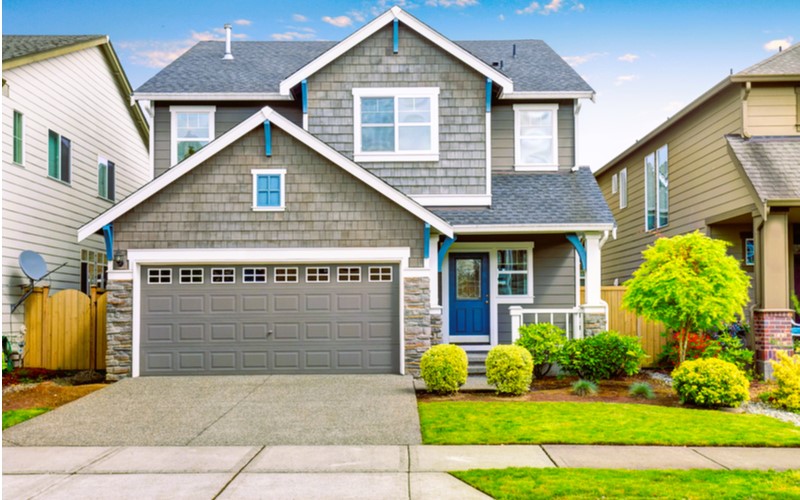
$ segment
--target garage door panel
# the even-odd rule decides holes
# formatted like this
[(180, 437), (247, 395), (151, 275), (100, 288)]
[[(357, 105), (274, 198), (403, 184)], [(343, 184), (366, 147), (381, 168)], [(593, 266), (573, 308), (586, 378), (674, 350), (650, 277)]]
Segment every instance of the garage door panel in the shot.
[(144, 314), (157, 314), (161, 313), (170, 314), (174, 313), (173, 306), (173, 296), (150, 296), (144, 302), (145, 307)]
[(300, 368), (300, 353), (297, 351), (273, 351), (273, 366), (276, 371), (284, 371), (289, 370), (298, 371)]
[(232, 323), (223, 323), (221, 324), (210, 324), (210, 340), (214, 342), (236, 341), (236, 324)]
[(363, 353), (359, 350), (339, 350), (337, 353), (337, 366), (340, 368), (346, 368), (356, 369), (363, 366)]
[(368, 324), (367, 331), (369, 332), (368, 339), (372, 340), (379, 339), (383, 339), (387, 340), (392, 339), (394, 334), (393, 329), (393, 324), (386, 322), (370, 322)]
[(203, 371), (205, 368), (205, 360), (206, 354), (203, 352), (178, 352), (178, 370), (188, 370)]
[(337, 297), (337, 312), (362, 312), (363, 308), (363, 298), (361, 294), (354, 294), (340, 293)]
[(236, 370), (237, 366), (237, 354), (234, 352), (210, 352), (210, 370)]
[(273, 311), (277, 313), (296, 313), (300, 311), (300, 296), (295, 294), (290, 294), (292, 295), (276, 293), (273, 297), (274, 301)]
[(305, 322), (305, 332), (304, 339), (311, 341), (322, 341), (320, 340), (328, 341), (332, 339), (331, 324), (326, 322), (317, 323)]
[(391, 311), (393, 307), (393, 299), (391, 295), (387, 294), (374, 293), (369, 295), (368, 296), (369, 306), (369, 310), (374, 312), (378, 312)]
[(331, 308), (332, 298), (330, 294), (307, 294), (305, 297), (305, 311), (317, 313), (324, 312), (331, 312)]
[(178, 327), (178, 342), (196, 342), (205, 340), (205, 324), (180, 324)]
[(323, 369), (328, 370), (332, 368), (331, 361), (331, 352), (327, 351), (305, 351), (305, 367), (309, 369)]
[(269, 331), (269, 325), (265, 323), (247, 323), (242, 325), (242, 341), (266, 341)]
[(247, 370), (255, 370), (259, 371), (263, 370), (267, 370), (269, 366), (268, 361), (269, 353), (266, 351), (244, 351), (242, 354), (242, 369)]
[(237, 300), (235, 295), (214, 295), (210, 297), (210, 305), (211, 303), (210, 312), (213, 313), (233, 313), (237, 312)]
[(352, 340), (361, 339), (363, 334), (363, 326), (361, 322), (343, 322), (341, 321), (337, 323), (337, 339)]
[(300, 323), (294, 322), (292, 323), (275, 323), (272, 338), (276, 341), (296, 341), (300, 340), (300, 335), (301, 327)]
[(266, 292), (262, 295), (242, 295), (242, 311), (246, 313), (268, 313), (268, 297)]
[(182, 295), (178, 297), (178, 313), (201, 313), (206, 312), (204, 308), (206, 303), (205, 296), (201, 295)]
[(150, 342), (156, 343), (173, 342), (172, 334), (173, 330), (173, 325), (169, 324), (149, 324), (143, 329), (144, 333), (143, 339), (145, 343)]

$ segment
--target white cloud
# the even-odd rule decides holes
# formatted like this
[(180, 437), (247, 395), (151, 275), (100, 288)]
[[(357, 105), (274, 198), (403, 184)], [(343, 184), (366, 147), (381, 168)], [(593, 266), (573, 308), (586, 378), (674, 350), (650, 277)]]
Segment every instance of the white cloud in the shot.
[(360, 23), (365, 21), (366, 17), (363, 12), (354, 10), (348, 12), (348, 15), (354, 19), (355, 21)]
[(593, 59), (606, 55), (607, 54), (595, 52), (593, 53), (588, 53), (583, 55), (571, 56), (564, 56), (563, 58), (570, 66), (575, 67), (585, 63)]
[(670, 101), (661, 109), (666, 112), (670, 116), (681, 110), (685, 106), (684, 102), (680, 101)]
[(253, 21), (246, 19), (239, 19), (233, 21), (233, 24), (243, 26), (248, 26), (252, 25)]
[(623, 75), (617, 76), (615, 80), (614, 85), (619, 86), (636, 80), (640, 77), (639, 76), (634, 74), (629, 74), (631, 75)]
[(293, 14), (292, 16), (292, 20), (296, 22), (307, 22), (308, 20), (309, 19), (305, 16), (300, 14)]
[(519, 15), (531, 14), (540, 10), (540, 5), (538, 2), (534, 1), (526, 7), (522, 9), (517, 9), (516, 12)]
[(313, 29), (309, 28), (305, 28), (299, 31), (289, 31), (281, 33), (274, 33), (270, 36), (274, 40), (281, 41), (304, 40), (308, 40), (313, 39), (317, 36)]
[(632, 63), (639, 59), (641, 57), (639, 56), (631, 53), (627, 53), (617, 58), (620, 61)]
[(768, 42), (763, 45), (764, 50), (771, 52), (776, 52), (781, 49), (785, 49), (792, 45), (793, 37), (789, 36), (782, 39), (775, 39)]
[[(551, 0), (548, 2), (541, 5), (538, 1), (534, 1), (524, 8), (515, 10), (516, 14), (523, 15), (533, 14), (548, 15), (557, 13), (563, 10), (565, 6), (564, 0)], [(570, 11), (583, 12), (585, 9), (585, 5), (577, 0), (572, 0)]]
[(340, 28), (346, 27), (352, 25), (352, 21), (350, 17), (342, 15), (342, 16), (333, 17), (327, 16), (321, 17), (324, 22)]
[(578, 12), (584, 12), (585, 10), (585, 6), (583, 3), (577, 2), (571, 7), (571, 9), (570, 10)]
[(562, 4), (563, 0), (553, 0), (544, 6), (541, 13), (544, 15), (548, 15), (551, 13), (556, 13), (562, 8)]
[[(133, 41), (122, 41), (117, 45), (120, 50), (130, 51), (129, 60), (132, 64), (153, 68), (163, 68), (179, 57), (198, 42), (205, 41), (225, 41), (225, 30), (221, 28), (213, 28), (209, 30), (201, 31), (191, 30), (187, 38), (180, 40), (154, 41), (147, 40)], [(241, 33), (233, 33), (232, 38), (237, 39), (245, 39), (248, 35)]]
[(501, 13), (498, 17), (499, 20), (501, 21), (505, 21), (505, 16), (502, 14)]
[(459, 7), (461, 8), (469, 6), (473, 6), (478, 4), (478, 0), (426, 0), (425, 5), (433, 7), (441, 6), (446, 8), (451, 7)]

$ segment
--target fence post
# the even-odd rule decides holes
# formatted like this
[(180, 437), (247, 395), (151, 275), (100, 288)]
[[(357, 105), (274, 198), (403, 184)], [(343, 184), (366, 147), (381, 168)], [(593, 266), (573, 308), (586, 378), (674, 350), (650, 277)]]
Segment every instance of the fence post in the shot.
[(89, 349), (89, 353), (90, 357), (89, 366), (92, 371), (96, 370), (97, 332), (98, 331), (97, 324), (97, 286), (93, 284), (90, 288), (90, 336), (89, 340), (90, 344)]
[(522, 317), (523, 315), (521, 306), (509, 306), (509, 313), (511, 317), (511, 340), (513, 344), (519, 337), (519, 329), (522, 325)]

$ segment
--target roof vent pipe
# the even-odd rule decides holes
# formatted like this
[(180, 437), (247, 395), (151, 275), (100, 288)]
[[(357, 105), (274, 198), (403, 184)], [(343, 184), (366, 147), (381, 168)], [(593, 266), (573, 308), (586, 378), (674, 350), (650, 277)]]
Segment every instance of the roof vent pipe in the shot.
[(225, 53), (222, 60), (233, 60), (234, 58), (231, 52), (231, 35), (232, 25), (227, 23), (224, 26), (226, 36), (225, 49)]
[(515, 58), (516, 56), (516, 46), (515, 42), (512, 46), (512, 58)]

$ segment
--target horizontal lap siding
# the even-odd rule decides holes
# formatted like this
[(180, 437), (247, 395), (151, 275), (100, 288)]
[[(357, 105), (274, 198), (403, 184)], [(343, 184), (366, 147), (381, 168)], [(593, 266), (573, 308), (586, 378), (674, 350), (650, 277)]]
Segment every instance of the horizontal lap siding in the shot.
[(753, 136), (767, 136), (771, 135), (790, 136), (800, 135), (800, 131), (796, 126), (800, 124), (800, 117), (798, 117), (798, 106), (797, 102), (800, 97), (796, 84), (780, 85), (763, 85), (755, 84), (748, 99), (747, 108), (747, 132)]
[[(514, 126), (514, 112), (512, 103), (505, 102), (492, 105), (492, 171), (508, 171), (513, 170), (515, 161)], [(573, 101), (569, 100), (557, 101), (559, 107), (557, 115), (558, 143), (558, 161), (560, 170), (569, 170), (576, 164), (575, 155), (575, 121)]]
[(366, 168), (406, 194), (484, 194), (486, 190), (485, 127), (485, 78), (453, 57), (401, 24), (399, 34), (399, 54), (392, 53), (392, 26), (387, 26), (316, 73), (308, 78), (308, 99), (309, 131), (346, 156), (353, 158), (354, 113), (352, 89), (375, 87), (439, 87), (439, 136), (440, 162), (399, 162), (363, 163)]
[[(121, 250), (140, 248), (252, 248), (343, 247), (411, 247), (411, 265), (422, 265), (423, 222), (276, 127), (272, 131), (273, 157), (264, 156), (264, 135), (261, 126), (253, 130), (122, 217), (115, 224), (115, 246)], [(286, 168), (286, 210), (282, 212), (252, 212), (252, 172), (254, 168)]]
[[(753, 201), (743, 180), (730, 157), (724, 135), (741, 133), (742, 115), (739, 87), (734, 86), (725, 90), (698, 109), (634, 151), (598, 177), (598, 182), (618, 224), (617, 240), (609, 239), (602, 252), (603, 285), (611, 285), (616, 277), (622, 285), (642, 263), (641, 253), (661, 235), (668, 236), (687, 233), (696, 229), (706, 231), (706, 219), (734, 211), (745, 210), (752, 206)], [(669, 225), (656, 232), (645, 232), (644, 157), (665, 144), (669, 147)], [(626, 166), (628, 174), (628, 207), (619, 209), (619, 193), (611, 195), (611, 177)]]
[(754, 305), (755, 297), (755, 279), (754, 266), (749, 266), (745, 265), (744, 245), (744, 237), (753, 238), (753, 224), (717, 224), (711, 226), (709, 232), (711, 237), (724, 240), (732, 244), (728, 249), (728, 254), (734, 257), (740, 264), (742, 269), (746, 272), (751, 284), (751, 286), (748, 292), (749, 298), (748, 304), (745, 308), (745, 313), (749, 313), (750, 305)]

